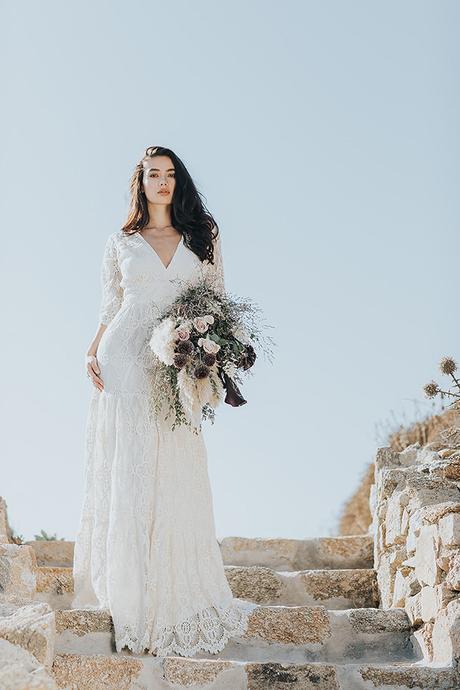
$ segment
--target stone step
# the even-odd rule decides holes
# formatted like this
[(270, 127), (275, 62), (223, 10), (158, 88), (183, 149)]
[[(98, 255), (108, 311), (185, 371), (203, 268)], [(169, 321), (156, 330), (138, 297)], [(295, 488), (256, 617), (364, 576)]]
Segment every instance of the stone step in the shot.
[[(226, 537), (219, 541), (224, 565), (253, 566), (261, 566), (283, 571), (297, 571), (311, 569), (352, 569), (363, 568), (368, 569), (373, 567), (373, 541), (371, 536), (365, 535), (356, 536), (322, 537), (302, 540), (278, 538), (271, 539), (261, 538)], [(73, 562), (74, 542), (55, 540), (39, 540), (26, 542), (34, 549), (38, 566), (71, 567)]]
[(175, 656), (158, 658), (147, 655), (84, 655), (63, 653), (55, 656), (52, 673), (59, 687), (75, 690), (120, 690), (179, 690), (185, 688), (200, 690), (371, 690), (403, 690), (407, 688), (414, 690), (454, 690), (460, 688), (460, 674), (452, 668), (436, 668), (413, 664), (346, 664), (340, 665), (315, 662), (296, 664), (287, 663), (205, 660)]
[(74, 551), (74, 542), (61, 540), (33, 540), (24, 543), (33, 548), (37, 561), (37, 566), (64, 567), (72, 567)]
[[(386, 610), (374, 608), (352, 609), (341, 611), (329, 611), (322, 606), (309, 607), (253, 606), (250, 614), (248, 630), (244, 636), (232, 638), (217, 656), (206, 652), (199, 653), (193, 658), (208, 659), (218, 658), (245, 661), (263, 661), (301, 663), (312, 661), (341, 662), (363, 661), (371, 662), (413, 661), (422, 658), (419, 646), (413, 637), (409, 620), (403, 609), (390, 609)], [(56, 611), (56, 653), (93, 654), (108, 655), (115, 651), (112, 620), (108, 611), (68, 609)]]
[(356, 569), (363, 568), (368, 569), (373, 567), (373, 537), (366, 535), (357, 536), (323, 537), (302, 540), (294, 539), (279, 539), (226, 537), (221, 542), (221, 552), (225, 564), (243, 566), (261, 566), (283, 571), (298, 571), (312, 569)]
[(373, 569), (307, 570), (295, 571), (276, 571), (268, 567), (254, 566), (225, 566), (226, 575), (234, 596), (262, 605), (307, 606), (322, 605), (330, 610), (340, 610), (354, 608), (379, 607), (379, 598), (376, 573)]
[[(261, 605), (299, 605), (310, 606), (320, 604), (331, 610), (371, 607), (379, 607), (379, 597), (375, 571), (370, 569), (313, 570), (277, 572), (269, 568), (254, 566), (247, 567), (239, 566), (225, 566), (225, 572), (234, 596)], [(73, 597), (73, 582), (72, 567), (42, 567), (37, 568), (37, 600), (46, 602), (56, 609), (69, 608)]]

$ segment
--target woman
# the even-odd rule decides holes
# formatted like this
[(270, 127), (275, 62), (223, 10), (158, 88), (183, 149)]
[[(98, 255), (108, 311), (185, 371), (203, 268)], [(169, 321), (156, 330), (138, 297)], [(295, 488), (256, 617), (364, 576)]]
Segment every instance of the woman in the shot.
[(87, 354), (87, 373), (94, 385), (87, 422), (86, 445), (85, 495), (75, 547), (73, 572), (75, 591), (72, 607), (107, 609), (112, 614), (117, 652), (126, 646), (136, 653), (193, 655), (200, 650), (216, 653), (224, 647), (230, 637), (244, 634), (248, 623), (248, 603), (233, 597), (226, 578), (216, 534), (204, 436), (183, 425), (171, 430), (171, 421), (153, 412), (151, 399), (153, 356), (148, 344), (153, 328), (163, 308), (173, 301), (185, 282), (207, 275), (216, 289), (225, 290), (220, 235), (211, 214), (205, 210), (195, 186), (183, 163), (170, 149), (150, 146), (136, 167), (131, 182), (131, 208), (125, 227), (111, 234), (106, 242), (101, 274), (103, 295), (100, 310), (100, 326)]

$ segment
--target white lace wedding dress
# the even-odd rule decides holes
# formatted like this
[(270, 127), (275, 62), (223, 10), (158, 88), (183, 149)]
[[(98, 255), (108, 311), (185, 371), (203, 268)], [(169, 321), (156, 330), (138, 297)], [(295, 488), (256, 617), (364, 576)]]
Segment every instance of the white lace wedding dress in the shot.
[(128, 237), (120, 230), (110, 235), (106, 244), (101, 268), (102, 295), (100, 322), (107, 325), (99, 344), (97, 353), (104, 390), (93, 389), (87, 420), (84, 500), (75, 544), (73, 572), (75, 593), (71, 606), (75, 609), (107, 609), (112, 614), (117, 652), (126, 646), (136, 653), (149, 652), (162, 657), (173, 653), (189, 657), (201, 650), (216, 653), (224, 647), (230, 637), (242, 635), (247, 628), (251, 604), (233, 596), (226, 578), (219, 545), (216, 537), (212, 498), (207, 466), (207, 453), (202, 432), (196, 433), (182, 425), (171, 431), (171, 421), (153, 413), (150, 392), (153, 355), (147, 343), (162, 308), (173, 301), (183, 284), (211, 271), (216, 288), (225, 289), (220, 234), (215, 242), (215, 266), (201, 259), (181, 239), (167, 268), (151, 245), (138, 233)]

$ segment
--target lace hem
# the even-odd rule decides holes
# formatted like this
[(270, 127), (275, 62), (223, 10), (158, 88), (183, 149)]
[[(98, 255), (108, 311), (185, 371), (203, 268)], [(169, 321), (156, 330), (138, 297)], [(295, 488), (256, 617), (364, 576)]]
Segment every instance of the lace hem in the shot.
[(140, 654), (146, 651), (160, 657), (176, 654), (186, 657), (194, 656), (198, 651), (203, 651), (216, 654), (224, 648), (231, 637), (243, 636), (248, 627), (250, 611), (244, 608), (242, 603), (235, 600), (227, 607), (212, 606), (202, 610), (174, 626), (169, 626), (163, 629), (153, 642), (149, 638), (148, 633), (140, 640), (126, 625), (121, 635), (115, 634), (116, 649), (119, 653), (123, 647), (127, 647), (134, 653)]

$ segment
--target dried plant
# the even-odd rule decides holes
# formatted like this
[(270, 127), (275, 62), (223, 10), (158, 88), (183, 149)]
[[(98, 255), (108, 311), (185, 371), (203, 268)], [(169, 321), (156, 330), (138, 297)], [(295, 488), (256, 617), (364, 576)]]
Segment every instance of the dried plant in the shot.
[(430, 404), (430, 409), (427, 410), (426, 405), (415, 399), (410, 399), (407, 401), (412, 403), (412, 409), (410, 413), (405, 409), (397, 413), (392, 409), (390, 413), (390, 417), (374, 425), (374, 437), (379, 446), (389, 446), (399, 451), (418, 440), (422, 445), (426, 443), (429, 432), (429, 426), (428, 421), (435, 415), (442, 411), (435, 408), (434, 402)]
[(11, 542), (15, 544), (20, 545), (24, 544), (24, 538), (22, 534), (21, 535), (15, 534), (15, 529), (11, 527), (10, 528), (10, 534), (9, 538)]
[(51, 541), (60, 540), (65, 540), (65, 538), (58, 538), (56, 534), (52, 535), (48, 535), (42, 528), (39, 535), (35, 534), (34, 539), (38, 541), (39, 540)]
[(439, 395), (443, 400), (446, 395), (455, 398), (449, 406), (457, 407), (460, 400), (460, 383), (458, 379), (455, 375), (458, 367), (455, 361), (452, 357), (443, 357), (439, 364), (439, 369), (443, 375), (450, 376), (453, 381), (453, 386), (455, 390), (443, 390), (436, 381), (433, 380), (423, 386), (424, 393), (427, 398), (433, 398)]

